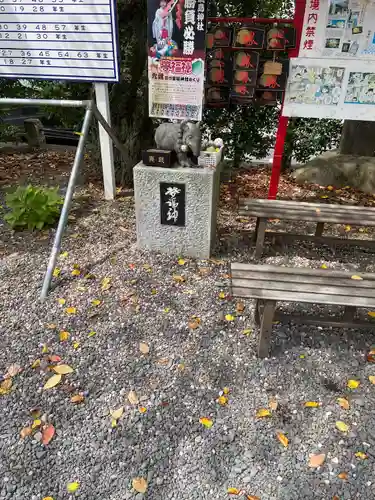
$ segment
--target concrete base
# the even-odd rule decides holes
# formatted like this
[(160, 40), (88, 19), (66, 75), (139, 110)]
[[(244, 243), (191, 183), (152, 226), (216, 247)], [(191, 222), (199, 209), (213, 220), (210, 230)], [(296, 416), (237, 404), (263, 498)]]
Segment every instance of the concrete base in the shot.
[[(220, 165), (216, 169), (200, 168), (167, 168), (146, 166), (141, 162), (134, 167), (134, 187), (137, 235), (137, 243), (139, 247), (178, 256), (188, 256), (205, 259), (210, 257), (211, 251), (215, 241), (216, 233), (216, 214), (219, 195)], [(185, 185), (185, 222), (183, 226), (178, 226), (169, 221), (167, 225), (161, 223), (161, 211), (165, 209), (165, 200), (162, 202), (160, 183), (170, 184)], [(180, 203), (179, 211), (184, 204)]]

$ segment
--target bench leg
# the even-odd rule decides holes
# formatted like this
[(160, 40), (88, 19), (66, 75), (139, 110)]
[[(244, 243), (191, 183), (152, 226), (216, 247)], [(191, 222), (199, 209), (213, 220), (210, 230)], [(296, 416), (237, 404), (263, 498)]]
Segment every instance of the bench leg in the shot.
[(257, 299), (255, 305), (255, 313), (254, 318), (256, 326), (258, 326), (259, 327), (261, 323), (261, 319), (263, 308), (263, 300), (261, 299)]
[(255, 256), (256, 258), (260, 258), (262, 256), (264, 243), (266, 225), (267, 221), (267, 219), (262, 218), (258, 218), (257, 220), (256, 241)]
[(258, 348), (258, 356), (261, 358), (267, 357), (269, 353), (270, 340), (272, 331), (273, 320), (276, 307), (276, 301), (267, 300), (265, 302), (261, 317), (260, 335), (259, 339)]
[(353, 321), (355, 317), (356, 313), (356, 307), (354, 306), (345, 306), (344, 311), (343, 320), (348, 321)]
[(319, 237), (322, 236), (324, 229), (324, 222), (318, 222), (316, 227), (315, 236)]

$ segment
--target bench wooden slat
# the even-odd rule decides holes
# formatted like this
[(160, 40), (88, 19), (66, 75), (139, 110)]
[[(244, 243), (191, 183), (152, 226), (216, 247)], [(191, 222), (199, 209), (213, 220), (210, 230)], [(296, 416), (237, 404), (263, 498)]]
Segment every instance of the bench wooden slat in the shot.
[[(350, 288), (359, 290), (367, 296), (375, 296), (375, 285), (373, 280), (353, 280), (349, 277), (343, 278), (333, 278), (328, 270), (327, 277), (301, 274), (295, 274), (292, 281), (297, 284), (302, 284), (311, 285), (315, 287), (334, 286), (338, 289), (343, 288)], [(259, 282), (259, 286), (263, 286), (262, 282), (277, 281), (289, 283), (291, 282), (290, 275), (278, 273), (261, 272), (255, 273), (232, 270), (231, 274), (233, 282), (238, 282), (238, 280), (247, 281), (255, 281)]]
[(233, 287), (235, 288), (267, 290), (279, 291), (279, 300), (283, 300), (284, 291), (295, 294), (295, 300), (298, 301), (299, 293), (310, 294), (310, 302), (324, 303), (325, 298), (330, 299), (331, 295), (342, 296), (346, 296), (346, 303), (351, 305), (352, 297), (360, 297), (369, 301), (368, 307), (375, 305), (375, 290), (370, 288), (357, 289), (352, 286), (347, 287), (343, 286), (328, 285), (293, 282), (291, 280), (279, 281), (276, 277), (273, 279), (265, 280), (256, 278), (252, 279), (232, 279)]
[(366, 207), (354, 205), (341, 205), (324, 203), (304, 202), (297, 201), (291, 200), (271, 200), (261, 199), (243, 198), (239, 198), (239, 204), (243, 206), (248, 206), (267, 207), (274, 208), (276, 207), (281, 209), (286, 208), (299, 208), (303, 209), (304, 207), (309, 208), (319, 209), (326, 208), (329, 210), (335, 210), (341, 208), (349, 208), (354, 211), (369, 211), (374, 210), (370, 207)]
[[(331, 305), (340, 305), (344, 306), (349, 304), (358, 307), (370, 308), (375, 307), (375, 299), (370, 301), (367, 297), (363, 298), (354, 296), (349, 299), (347, 295), (326, 295), (326, 296), (308, 293), (283, 291), (282, 293), (278, 290), (267, 290), (256, 288), (244, 288), (232, 286), (232, 295), (234, 296), (277, 301), (294, 302), (315, 303)], [(312, 296), (315, 295), (315, 302)]]
[(324, 212), (316, 213), (305, 213), (300, 211), (284, 212), (274, 210), (270, 211), (267, 211), (255, 209), (250, 211), (239, 209), (239, 216), (246, 218), (250, 217), (257, 218), (273, 219), (277, 218), (281, 220), (296, 220), (300, 221), (313, 222), (315, 223), (320, 222), (338, 224), (346, 224), (364, 226), (375, 226), (375, 213), (373, 218), (369, 218), (369, 216), (361, 215), (355, 216), (349, 213), (336, 215), (334, 214), (325, 214)]

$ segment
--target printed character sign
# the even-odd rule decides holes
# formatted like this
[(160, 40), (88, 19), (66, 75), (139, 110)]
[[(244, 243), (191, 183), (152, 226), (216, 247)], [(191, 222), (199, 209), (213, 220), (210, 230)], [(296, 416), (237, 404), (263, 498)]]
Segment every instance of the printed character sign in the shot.
[(254, 51), (246, 51), (242, 50), (234, 54), (234, 69), (248, 69), (248, 70), (252, 69), (256, 70), (258, 68), (259, 60), (259, 53)]
[(257, 76), (257, 72), (255, 71), (238, 70), (234, 72), (234, 84), (243, 84), (253, 86), (257, 85), (256, 84)]
[(206, 107), (225, 107), (229, 105), (229, 87), (215, 86), (211, 86), (206, 88)]
[(236, 29), (234, 34), (233, 47), (238, 48), (244, 48), (258, 50), (262, 49), (264, 45), (265, 33), (264, 29), (252, 26), (243, 26)]
[(209, 29), (207, 34), (206, 43), (207, 48), (210, 49), (216, 47), (228, 47), (231, 45), (232, 35), (233, 30), (229, 27), (221, 25), (213, 26)]
[(185, 194), (185, 184), (173, 183), (174, 184), (164, 183), (160, 183), (160, 207), (161, 225), (179, 226), (185, 226), (186, 211)]

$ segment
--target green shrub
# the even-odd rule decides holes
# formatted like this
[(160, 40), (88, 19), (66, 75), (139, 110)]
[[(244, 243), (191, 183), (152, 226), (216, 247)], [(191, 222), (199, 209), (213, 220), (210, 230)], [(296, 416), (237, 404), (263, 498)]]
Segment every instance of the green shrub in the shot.
[(58, 187), (54, 188), (38, 187), (30, 185), (18, 187), (14, 192), (6, 194), (6, 204), (11, 211), (4, 217), (13, 229), (27, 229), (31, 230), (38, 229), (42, 229), (46, 226), (53, 225), (58, 218), (60, 213), (60, 207), (63, 202), (63, 198), (58, 193)]

